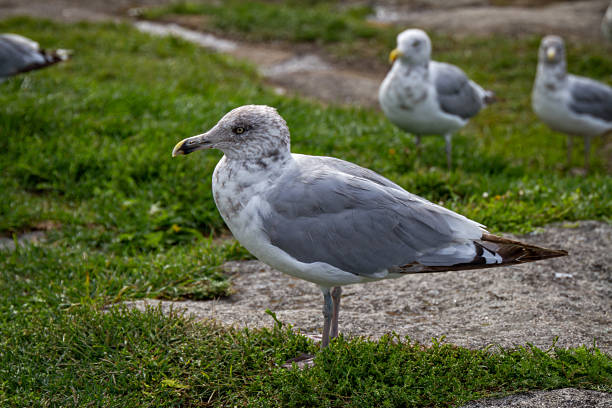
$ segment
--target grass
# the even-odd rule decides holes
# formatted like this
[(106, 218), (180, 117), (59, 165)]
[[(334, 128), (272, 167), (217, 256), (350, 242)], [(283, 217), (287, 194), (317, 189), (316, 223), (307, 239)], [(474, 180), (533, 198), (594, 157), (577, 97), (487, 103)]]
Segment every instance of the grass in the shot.
[(16, 313), (2, 327), (0, 362), (0, 401), (3, 406), (100, 406), (104, 407), (249, 406), (311, 406), (315, 407), (360, 406), (451, 406), (481, 397), (535, 389), (581, 387), (611, 392), (612, 370), (610, 357), (588, 348), (542, 350), (530, 346), (509, 350), (467, 350), (435, 340), (427, 347), (390, 335), (377, 342), (341, 338), (317, 356), (315, 367), (309, 370), (283, 369), (278, 366), (301, 352), (314, 352), (316, 348), (309, 340), (289, 328), (277, 325), (273, 328), (255, 331), (223, 329), (212, 324), (197, 324), (177, 314), (166, 316), (153, 308), (144, 312), (113, 309), (103, 313), (89, 305), (82, 305), (47, 316)]
[[(377, 170), (411, 190), (487, 224), (495, 230), (522, 232), (556, 220), (609, 219), (611, 188), (600, 156), (588, 178), (569, 176), (558, 164), (564, 155), (562, 139), (538, 124), (523, 105), (510, 99), (496, 111), (492, 109), (456, 138), (457, 171), (445, 172), (441, 140), (429, 140), (422, 158), (403, 148), (411, 143), (378, 112), (355, 108), (331, 107), (271, 93), (252, 68), (222, 55), (210, 54), (180, 40), (150, 38), (123, 24), (61, 24), (21, 18), (0, 21), (0, 31), (30, 35), (46, 47), (73, 48), (73, 61), (12, 79), (0, 86), (0, 232), (7, 237), (46, 223), (59, 227), (49, 231), (47, 244), (0, 252), (0, 401), (1, 406), (204, 406), (208, 405), (447, 406), (488, 395), (571, 386), (612, 391), (612, 362), (594, 347), (541, 350), (533, 348), (469, 350), (437, 341), (425, 346), (391, 336), (377, 342), (364, 339), (340, 339), (319, 356), (316, 368), (305, 371), (280, 369), (277, 365), (302, 352), (315, 351), (315, 345), (289, 327), (252, 331), (225, 330), (209, 322), (195, 322), (178, 315), (165, 316), (158, 310), (137, 311), (108, 306), (117, 301), (147, 297), (167, 299), (208, 299), (229, 294), (229, 281), (215, 267), (229, 259), (244, 259), (249, 255), (234, 243), (219, 244), (213, 237), (225, 230), (210, 194), (210, 174), (220, 155), (213, 152), (171, 160), (170, 152), (176, 141), (209, 128), (230, 108), (252, 102), (276, 106), (292, 128), (294, 152), (339, 156)], [(524, 90), (529, 69), (525, 64), (507, 65), (509, 56), (502, 54), (488, 63), (497, 69), (495, 82), (509, 81)], [(496, 38), (487, 40), (502, 50), (525, 50), (514, 54), (529, 58), (537, 42), (523, 39), (518, 45)], [(599, 56), (591, 45), (585, 45), (583, 57), (592, 73), (610, 66), (610, 57)], [(444, 56), (463, 55), (450, 46)]]
[(362, 24), (362, 19), (372, 11), (367, 7), (359, 6), (339, 11), (334, 2), (324, 1), (301, 1), (275, 2), (246, 0), (248, 1), (230, 0), (224, 3), (206, 2), (176, 2), (162, 6), (143, 10), (143, 16), (153, 19), (160, 18), (169, 14), (182, 15), (204, 15), (210, 18), (208, 27), (220, 32), (247, 37), (256, 41), (283, 40), (324, 43), (351, 42), (357, 40), (377, 37), (379, 33), (374, 27)]

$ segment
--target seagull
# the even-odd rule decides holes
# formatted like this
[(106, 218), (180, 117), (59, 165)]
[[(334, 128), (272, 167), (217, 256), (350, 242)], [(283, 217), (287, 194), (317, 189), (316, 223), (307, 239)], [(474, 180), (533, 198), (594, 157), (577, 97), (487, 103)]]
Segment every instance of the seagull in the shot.
[(289, 128), (274, 108), (268, 106), (248, 105), (231, 110), (208, 132), (181, 140), (173, 149), (172, 156), (184, 155), (203, 149), (220, 149), (224, 155), (215, 168), (212, 178), (212, 191), (217, 208), (235, 238), (259, 260), (282, 272), (318, 285), (322, 291), (324, 320), (321, 347), (326, 347), (338, 334), (338, 319), (342, 286), (400, 277), (410, 274), (464, 270), (512, 265), (566, 255), (567, 251), (546, 249), (489, 234), (483, 225), (408, 192), (396, 184), (373, 171), (333, 157), (313, 156), (291, 153)]
[(404, 131), (415, 134), (417, 148), (420, 144), (421, 135), (444, 135), (446, 145), (447, 165), (451, 169), (451, 139), (454, 132), (466, 125), (469, 119), (477, 114), (482, 108), (495, 100), (493, 92), (485, 90), (467, 77), (461, 69), (453, 65), (430, 60), (431, 50), (431, 41), (427, 34), (419, 29), (408, 29), (397, 35), (397, 48), (391, 51), (389, 59), (393, 66), (379, 87), (379, 102), (383, 111), (390, 121)]
[(532, 107), (537, 116), (552, 129), (568, 135), (567, 163), (571, 161), (572, 141), (572, 136), (583, 136), (585, 143), (585, 168), (588, 172), (591, 141), (593, 137), (612, 132), (612, 88), (604, 84), (585, 77), (577, 76), (567, 73), (566, 68), (565, 46), (561, 37), (550, 35), (543, 38), (539, 47), (537, 71), (532, 93)]
[(45, 67), (69, 59), (70, 51), (61, 49), (53, 50), (47, 50), (41, 49), (38, 43), (25, 37), (15, 34), (0, 34), (0, 82), (5, 81), (8, 77)]
[(603, 35), (608, 41), (612, 42), (612, 1), (611, 1), (602, 20), (601, 26), (601, 30)]

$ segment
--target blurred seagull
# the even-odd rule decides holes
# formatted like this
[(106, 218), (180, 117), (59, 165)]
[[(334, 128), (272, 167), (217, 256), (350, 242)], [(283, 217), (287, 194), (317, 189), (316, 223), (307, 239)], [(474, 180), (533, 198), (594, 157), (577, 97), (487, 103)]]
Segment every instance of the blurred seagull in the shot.
[(41, 49), (38, 43), (27, 38), (16, 34), (0, 34), (0, 83), (10, 77), (25, 72), (42, 68), (68, 59), (70, 54), (68, 50), (59, 49), (55, 50), (47, 50)]
[(494, 101), (494, 95), (469, 79), (461, 69), (453, 65), (430, 60), (431, 50), (431, 41), (424, 31), (417, 29), (408, 29), (397, 35), (397, 48), (390, 53), (390, 61), (394, 64), (379, 88), (379, 101), (382, 109), (391, 122), (403, 130), (415, 134), (417, 147), (420, 145), (420, 136), (429, 134), (444, 135), (446, 144), (447, 166), (451, 169), (451, 140), (453, 133), (467, 124), (469, 118), (473, 117), (485, 106)]
[(603, 35), (608, 41), (612, 42), (612, 1), (611, 1), (602, 20), (601, 26), (601, 30)]
[(449, 271), (506, 266), (566, 255), (566, 251), (545, 249), (489, 234), (481, 224), (410, 193), (375, 172), (336, 158), (295, 154), (290, 152), (290, 134), (286, 123), (276, 110), (267, 106), (248, 105), (237, 108), (228, 113), (208, 132), (182, 140), (173, 148), (172, 156), (188, 154), (198, 150), (216, 148), (224, 153), (212, 176), (213, 197), (220, 213), (236, 239), (261, 261), (283, 272), (319, 285), (324, 297), (322, 347), (328, 346), (330, 338), (337, 337), (341, 286), (404, 276), (408, 274)]
[(568, 74), (566, 70), (566, 59), (564, 42), (560, 37), (551, 35), (543, 38), (539, 47), (537, 71), (532, 94), (532, 106), (536, 115), (552, 129), (564, 133), (568, 134), (568, 142), (567, 159), (569, 164), (571, 159), (572, 143), (572, 136), (583, 136), (585, 143), (585, 168), (588, 172), (591, 138), (612, 132), (612, 88), (604, 84), (585, 77)]

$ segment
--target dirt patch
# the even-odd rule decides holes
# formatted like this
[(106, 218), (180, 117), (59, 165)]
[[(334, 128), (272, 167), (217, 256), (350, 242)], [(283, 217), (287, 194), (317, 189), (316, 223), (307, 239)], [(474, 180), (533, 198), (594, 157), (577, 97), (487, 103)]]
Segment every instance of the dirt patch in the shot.
[(4, 18), (12, 16), (23, 15), (41, 18), (48, 18), (60, 21), (68, 22), (85, 21), (103, 21), (114, 20), (126, 16), (129, 9), (136, 7), (160, 5), (170, 3), (172, 0), (57, 0), (0, 0), (0, 18)]
[(513, 395), (499, 399), (490, 399), (472, 402), (461, 408), (548, 408), (554, 407), (565, 408), (608, 408), (612, 406), (612, 394), (589, 390), (582, 390), (569, 388), (546, 391), (531, 392)]
[[(400, 279), (344, 287), (340, 317), (340, 331), (346, 335), (377, 338), (392, 331), (426, 344), (434, 337), (446, 336), (446, 342), (472, 348), (479, 348), (491, 344), (506, 346), (523, 345), (528, 342), (543, 348), (548, 348), (559, 335), (557, 345), (562, 347), (597, 344), (604, 352), (612, 353), (612, 224), (588, 221), (567, 226), (552, 226), (518, 238), (535, 244), (569, 250), (571, 256), (507, 268), (408, 276)], [(127, 303), (141, 309), (146, 304), (161, 304), (164, 310), (181, 308), (201, 319), (213, 318), (226, 325), (242, 327), (271, 327), (274, 321), (264, 312), (267, 308), (275, 312), (280, 320), (307, 334), (319, 335), (322, 324), (322, 296), (316, 285), (285, 275), (257, 261), (227, 263), (224, 268), (231, 277), (235, 293), (229, 298), (206, 302), (160, 302), (151, 299)]]
[(458, 36), (473, 35), (487, 35), (493, 33), (515, 36), (520, 35), (544, 35), (553, 33), (581, 41), (594, 39), (601, 40), (600, 27), (601, 20), (609, 3), (607, 0), (592, 0), (555, 3), (541, 7), (525, 7), (519, 2), (505, 7), (488, 5), (481, 2), (468, 2), (462, 6), (449, 6), (444, 0), (428, 7), (416, 6), (412, 3), (391, 4), (387, 3), (376, 5), (373, 21), (418, 27), (431, 30), (448, 33)]
[(325, 60), (318, 54), (306, 50), (290, 51), (286, 47), (270, 45), (257, 45), (231, 40), (223, 39), (211, 34), (201, 32), (172, 23), (160, 23), (145, 21), (139, 21), (134, 24), (139, 30), (155, 35), (174, 35), (214, 51), (223, 52), (251, 63), (257, 67), (261, 75), (282, 94), (290, 93), (308, 97), (321, 101), (369, 107), (378, 107), (378, 88), (384, 77), (384, 73), (370, 74), (338, 68)]
[(35, 244), (43, 242), (46, 238), (46, 234), (45, 231), (39, 230), (35, 230), (16, 235), (16, 241), (11, 237), (0, 237), (0, 251), (4, 250), (13, 251), (15, 250), (17, 245), (20, 246), (25, 246), (31, 244)]
[(61, 223), (53, 220), (44, 220), (37, 223), (30, 228), (22, 231), (15, 234), (15, 238), (8, 232), (0, 232), (0, 250), (6, 250), (13, 251), (16, 247), (15, 243), (20, 246), (24, 246), (30, 244), (35, 244), (43, 242), (46, 240), (47, 231), (61, 228)]

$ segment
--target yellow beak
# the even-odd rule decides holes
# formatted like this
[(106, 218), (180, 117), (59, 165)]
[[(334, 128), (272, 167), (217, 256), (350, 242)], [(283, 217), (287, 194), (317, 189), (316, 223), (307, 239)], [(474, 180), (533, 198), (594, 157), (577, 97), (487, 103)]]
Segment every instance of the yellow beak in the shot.
[(546, 55), (548, 60), (550, 61), (554, 60), (554, 59), (556, 55), (556, 49), (551, 47), (547, 49), (547, 51)]
[(392, 50), (389, 55), (389, 63), (391, 63), (392, 64), (398, 57), (404, 55), (396, 48)]
[(185, 153), (182, 150), (181, 152), (181, 148), (186, 141), (188, 139), (185, 139), (177, 143), (173, 149), (172, 153), (172, 157), (176, 157), (177, 155), (181, 155)]
[(174, 148), (172, 152), (172, 157), (179, 155), (184, 155), (189, 154), (195, 151), (209, 148), (213, 148), (209, 133), (202, 134), (187, 138), (177, 143)]

